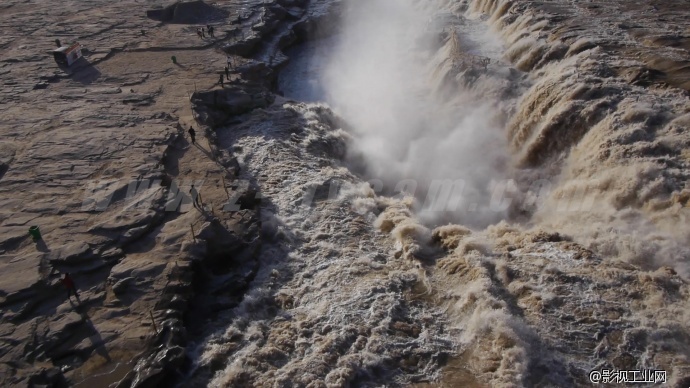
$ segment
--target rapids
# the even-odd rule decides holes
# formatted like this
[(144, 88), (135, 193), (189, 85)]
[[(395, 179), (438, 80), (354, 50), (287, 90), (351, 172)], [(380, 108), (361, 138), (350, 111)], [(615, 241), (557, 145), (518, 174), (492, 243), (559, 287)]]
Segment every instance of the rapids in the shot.
[(640, 66), (605, 49), (603, 39), (611, 39), (607, 25), (593, 25), (576, 36), (564, 17), (587, 17), (565, 0), (546, 8), (519, 1), (491, 0), (430, 1), (374, 0), (347, 2), (338, 34), (288, 50), (291, 61), (279, 76), (278, 87), (285, 97), (258, 117), (218, 132), (222, 143), (239, 158), (244, 178), (259, 186), (263, 197), (261, 266), (242, 303), (208, 326), (210, 335), (193, 349), (196, 370), (188, 378), (220, 386), (401, 386), (430, 383), (451, 386), (577, 386), (589, 383), (589, 372), (601, 369), (654, 369), (667, 371), (669, 381), (681, 382), (690, 375), (688, 318), (690, 262), (688, 211), (688, 152), (690, 120), (687, 97), (681, 89), (638, 86), (621, 77), (622, 68)]

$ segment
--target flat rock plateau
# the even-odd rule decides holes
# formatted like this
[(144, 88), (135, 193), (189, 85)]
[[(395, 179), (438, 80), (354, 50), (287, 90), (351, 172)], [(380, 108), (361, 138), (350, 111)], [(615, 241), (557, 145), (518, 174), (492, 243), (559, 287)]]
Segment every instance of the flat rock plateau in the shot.
[[(80, 384), (84, 386), (106, 386), (125, 377), (139, 360), (148, 360), (151, 369), (128, 377), (125, 384), (155, 386), (184, 359), (184, 321), (193, 294), (193, 262), (221, 248), (225, 257), (213, 267), (218, 271), (233, 265), (229, 256), (248, 250), (242, 267), (251, 273), (250, 237), (256, 237), (256, 208), (253, 194), (233, 212), (223, 212), (222, 207), (247, 193), (248, 187), (233, 187), (238, 170), (232, 157), (217, 148), (209, 128), (195, 122), (191, 101), (205, 101), (217, 91), (230, 108), (229, 116), (271, 104), (273, 97), (261, 71), (273, 71), (264, 64), (280, 45), (295, 39), (292, 26), (307, 19), (303, 2), (293, 1), (266, 3), (262, 1), (229, 1), (213, 4), (194, 2), (177, 5), (169, 21), (147, 17), (147, 11), (171, 5), (137, 1), (78, 1), (65, 3), (10, 1), (0, 4), (0, 24), (4, 35), (0, 44), (2, 139), (0, 143), (0, 267), (0, 359), (1, 386)], [(82, 43), (84, 57), (70, 67), (60, 67), (51, 59), (56, 40)], [(81, 302), (69, 301), (59, 278), (69, 271), (80, 291)], [(230, 56), (234, 66), (224, 90), (216, 84), (228, 60), (224, 48), (247, 56)], [(204, 205), (203, 212), (193, 208), (189, 193), (190, 185), (196, 183)], [(26, 232), (31, 225), (39, 226), (43, 239), (35, 243)], [(214, 36), (198, 37), (196, 28), (214, 25)], [(196, 127), (198, 145), (192, 146), (186, 129)], [(211, 247), (204, 241), (215, 238), (223, 241)]]
[[(547, 181), (554, 188), (542, 199), (545, 207), (513, 206), (500, 217), (477, 227), (468, 212), (428, 221), (414, 199), (373, 189), (374, 156), (357, 151), (363, 121), (325, 103), (303, 103), (279, 90), (278, 75), (289, 64), (288, 47), (349, 34), (344, 0), (234, 0), (171, 2), (148, 0), (3, 0), (0, 11), (0, 385), (36, 387), (297, 386), (303, 387), (394, 386), (581, 386), (591, 384), (591, 370), (663, 370), (672, 386), (690, 385), (690, 227), (687, 222), (690, 205), (690, 1), (565, 1), (503, 0), (399, 1), (419, 9), (429, 27), (419, 41), (434, 41), (409, 60), (432, 64), (435, 104), (457, 113), (477, 102), (493, 108), (506, 157), (487, 162), (516, 184), (523, 204), (542, 194), (533, 183)], [(56, 41), (81, 43), (84, 56), (68, 67), (53, 60)], [(586, 211), (561, 212), (562, 201), (585, 191), (597, 196)], [(477, 25), (496, 36), (495, 51), (471, 41)], [(80, 298), (69, 298), (61, 279), (68, 272), (75, 281)], [(31, 226), (40, 227), (40, 240), (28, 234)], [(193, 204), (192, 185), (198, 190), (200, 205)], [(372, 0), (382, 10), (394, 3)], [(386, 32), (386, 11), (377, 17)], [(374, 101), (367, 108), (386, 114)], [(195, 145), (187, 131), (196, 129)], [(411, 178), (424, 181), (426, 171)]]

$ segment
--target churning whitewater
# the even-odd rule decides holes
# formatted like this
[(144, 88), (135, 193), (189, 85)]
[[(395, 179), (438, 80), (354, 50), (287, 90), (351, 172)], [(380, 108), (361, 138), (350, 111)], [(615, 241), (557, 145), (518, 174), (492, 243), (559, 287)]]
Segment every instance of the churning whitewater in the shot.
[(210, 386), (403, 386), (427, 383), (446, 386), (577, 386), (590, 383), (591, 370), (666, 370), (669, 382), (680, 384), (690, 376), (689, 329), (690, 227), (688, 223), (690, 118), (687, 94), (676, 88), (653, 88), (628, 82), (624, 72), (640, 64), (604, 50), (608, 25), (590, 26), (576, 35), (558, 11), (582, 19), (586, 12), (568, 2), (543, 9), (518, 1), (486, 0), (443, 1), (371, 0), (343, 2), (337, 34), (292, 51), (292, 61), (281, 75), (279, 87), (286, 97), (250, 119), (217, 131), (221, 143), (239, 159), (243, 178), (261, 191), (262, 244), (259, 268), (239, 306), (223, 313), (206, 326), (208, 335), (191, 349), (196, 365), (184, 383), (210, 381)]

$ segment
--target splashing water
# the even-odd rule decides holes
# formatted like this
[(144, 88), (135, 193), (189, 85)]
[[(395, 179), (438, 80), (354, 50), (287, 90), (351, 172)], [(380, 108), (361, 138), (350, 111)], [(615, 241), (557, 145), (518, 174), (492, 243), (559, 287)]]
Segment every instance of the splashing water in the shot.
[[(649, 92), (618, 78), (613, 68), (626, 64), (592, 44), (593, 37), (546, 39), (543, 30), (557, 27), (560, 19), (507, 1), (485, 0), (423, 3), (407, 0), (374, 0), (347, 3), (341, 34), (307, 51), (282, 75), (281, 88), (289, 98), (325, 101), (331, 106), (288, 102), (221, 133), (222, 142), (237, 152), (245, 179), (256, 181), (267, 201), (262, 205), (263, 246), (259, 272), (240, 306), (226, 313), (198, 351), (196, 370), (212, 369), (211, 386), (295, 384), (299, 385), (368, 386), (430, 382), (465, 387), (482, 382), (495, 386), (588, 385), (588, 372), (596, 368), (665, 369), (679, 382), (690, 370), (686, 354), (689, 289), (686, 282), (668, 265), (687, 277), (689, 254), (687, 167), (687, 109), (676, 91)], [(307, 87), (294, 78), (307, 76)]]

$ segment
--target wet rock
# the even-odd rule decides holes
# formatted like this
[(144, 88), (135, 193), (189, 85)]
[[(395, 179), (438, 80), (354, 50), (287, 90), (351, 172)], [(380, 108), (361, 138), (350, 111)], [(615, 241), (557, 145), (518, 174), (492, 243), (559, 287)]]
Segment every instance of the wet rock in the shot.
[(45, 387), (56, 388), (65, 388), (69, 387), (69, 385), (61, 371), (57, 368), (45, 368), (36, 373), (29, 377), (28, 382), (28, 386), (31, 388)]
[(306, 4), (308, 0), (279, 0), (276, 2), (286, 8), (291, 7), (300, 7)]
[(235, 204), (240, 206), (238, 210), (255, 209), (261, 204), (261, 195), (256, 190), (252, 188), (248, 188), (247, 190), (243, 190), (239, 193)]
[(208, 252), (206, 257), (203, 261), (205, 266), (215, 274), (222, 274), (228, 271), (239, 262), (250, 259), (244, 253), (249, 253), (251, 245), (244, 241), (242, 236), (235, 233), (227, 228), (218, 221), (214, 220), (204, 225), (199, 233), (199, 238), (206, 240), (208, 245)]
[(179, 311), (185, 311), (187, 306), (188, 302), (186, 299), (179, 295), (175, 295), (166, 305), (167, 308)]
[(279, 4), (275, 4), (267, 8), (269, 12), (269, 18), (276, 20), (282, 20), (286, 18), (289, 14), (289, 13), (283, 6)]
[(200, 123), (211, 127), (215, 127), (227, 122), (234, 116), (249, 112), (257, 108), (261, 108), (266, 107), (272, 103), (274, 98), (271, 94), (263, 90), (251, 89), (246, 89), (238, 87), (229, 87), (224, 89), (205, 92), (197, 92), (192, 95), (192, 100), (193, 108), (196, 112)]
[(223, 19), (228, 17), (228, 12), (222, 9), (207, 4), (202, 1), (191, 1), (187, 2), (177, 2), (162, 9), (146, 10), (147, 17), (158, 21), (171, 23), (190, 24), (206, 22), (212, 20)]
[(171, 309), (167, 309), (164, 313), (164, 317), (167, 319), (181, 319), (182, 317), (182, 315), (180, 311), (179, 310)]
[(255, 53), (262, 40), (258, 34), (253, 34), (247, 37), (244, 37), (240, 40), (224, 46), (223, 51), (230, 55), (236, 55), (241, 56), (246, 58), (251, 57), (252, 54)]
[(184, 365), (186, 358), (184, 348), (179, 346), (168, 348), (163, 348), (146, 358), (139, 361), (136, 366), (134, 371), (124, 379), (116, 386), (119, 388), (142, 388), (166, 386), (175, 380), (174, 376), (179, 375), (179, 369)]
[(140, 359), (132, 372), (119, 383), (116, 387), (155, 387), (171, 385), (181, 375), (181, 369), (187, 360), (187, 357), (183, 346), (186, 340), (186, 332), (181, 321), (177, 319), (168, 319), (163, 323), (163, 327), (157, 336), (155, 342), (158, 346), (146, 356)]
[(270, 18), (261, 23), (256, 24), (252, 26), (252, 30), (256, 31), (263, 35), (265, 35), (276, 29), (280, 22), (281, 21), (277, 18)]
[(245, 80), (252, 82), (261, 83), (266, 83), (273, 78), (274, 74), (273, 68), (264, 62), (259, 62), (253, 61), (248, 64), (240, 67), (237, 70)]
[(338, 19), (341, 17), (342, 2), (338, 1), (334, 1), (326, 4), (322, 4), (322, 8), (311, 13), (308, 17), (297, 23), (294, 27), (294, 31), (300, 41), (305, 41), (309, 39), (318, 39), (325, 38), (332, 35), (337, 32), (337, 29), (340, 24)]

